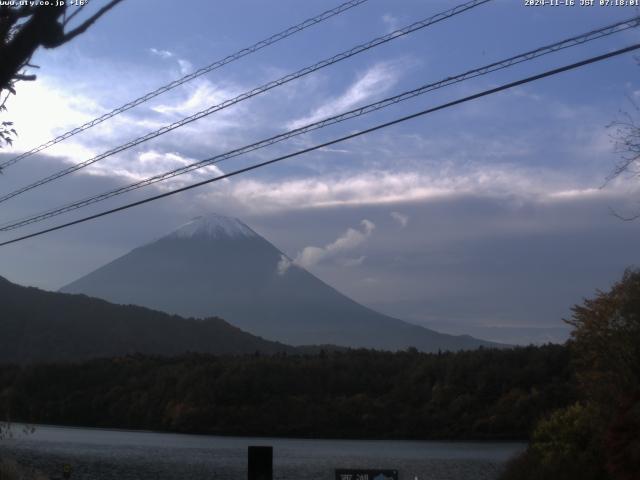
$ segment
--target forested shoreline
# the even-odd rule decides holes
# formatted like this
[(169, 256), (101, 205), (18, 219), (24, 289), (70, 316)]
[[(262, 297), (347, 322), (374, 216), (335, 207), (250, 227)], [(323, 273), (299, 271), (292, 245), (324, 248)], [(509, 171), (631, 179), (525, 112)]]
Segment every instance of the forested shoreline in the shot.
[(0, 366), (0, 411), (13, 421), (80, 426), (120, 428), (223, 435), (256, 435), (327, 438), (470, 439), (527, 439), (535, 422), (551, 411), (576, 401), (567, 347), (557, 345), (499, 350), (483, 349), (455, 353), (425, 354), (412, 349), (395, 353), (367, 350), (323, 351), (316, 355), (270, 355), (220, 356), (193, 354), (170, 357), (136, 355), (74, 363)]
[(177, 356), (130, 355), (68, 363), (0, 365), (0, 412), (7, 419), (18, 422), (224, 435), (370, 439), (529, 440), (528, 450), (507, 465), (501, 480), (575, 479), (588, 480), (636, 480), (639, 469), (640, 424), (640, 270), (629, 269), (611, 288), (573, 307), (569, 323), (574, 328), (567, 344), (452, 352), (422, 353), (415, 349), (393, 352), (358, 349), (243, 355), (184, 354)]

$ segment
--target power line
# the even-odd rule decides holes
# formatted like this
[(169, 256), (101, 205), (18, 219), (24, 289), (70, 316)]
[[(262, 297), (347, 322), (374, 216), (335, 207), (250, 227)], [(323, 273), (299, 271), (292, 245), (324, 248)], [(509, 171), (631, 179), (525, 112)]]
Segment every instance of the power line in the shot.
[(172, 191), (163, 193), (76, 220), (52, 227), (0, 243), (1, 247), (65, 228), (138, 206), (205, 185), (225, 179), (307, 153), (367, 134), (413, 119), (486, 96), (561, 73), (640, 49), (640, 42), (636, 44), (601, 55), (589, 58), (585, 60), (547, 71), (512, 82), (465, 97), (417, 112), (413, 114), (401, 117), (391, 121), (320, 144), (266, 161), (236, 170), (232, 172), (189, 185)]
[(16, 196), (79, 170), (115, 154), (126, 150), (226, 108), (321, 69), (371, 49), (400, 37), (414, 32), (474, 8), (492, 0), (472, 0), (448, 10), (432, 16), (386, 35), (379, 37), (329, 58), (251, 90), (168, 125), (101, 154), (97, 156), (66, 168), (40, 180), (0, 197), (0, 204)]
[(9, 231), (78, 209), (126, 193), (211, 165), (218, 164), (224, 161), (283, 141), (287, 139), (370, 113), (435, 90), (473, 78), (507, 68), (567, 48), (593, 41), (640, 25), (640, 15), (607, 26), (578, 35), (477, 68), (455, 76), (451, 76), (439, 81), (423, 85), (415, 89), (318, 121), (206, 159), (120, 187), (40, 213), (0, 225), (0, 231)]
[(117, 115), (148, 101), (181, 85), (233, 62), (302, 31), (368, 1), (369, 0), (351, 0), (331, 9), (326, 11), (278, 33), (212, 63), (142, 96), (104, 114), (56, 137), (34, 148), (0, 164), (0, 171), (24, 159), (60, 142), (97, 125)]

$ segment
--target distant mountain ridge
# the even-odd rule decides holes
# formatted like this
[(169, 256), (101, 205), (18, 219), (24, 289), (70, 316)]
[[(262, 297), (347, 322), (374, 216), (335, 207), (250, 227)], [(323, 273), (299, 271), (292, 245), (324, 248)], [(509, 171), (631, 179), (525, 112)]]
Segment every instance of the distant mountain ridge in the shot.
[(61, 292), (80, 293), (121, 304), (135, 304), (182, 316), (195, 317), (218, 316), (255, 335), (293, 345), (325, 344), (393, 350), (413, 347), (425, 351), (472, 349), (481, 346), (499, 346), (464, 335), (446, 335), (378, 313), (350, 299), (295, 264), (286, 269), (277, 268), (285, 255), (239, 219), (212, 214), (195, 219), (161, 238), (138, 248), (62, 288)]
[(99, 357), (110, 357), (136, 353), (164, 355), (176, 355), (191, 352), (219, 354), (246, 354), (258, 351), (263, 353), (294, 352), (292, 347), (265, 340), (246, 333), (218, 318), (208, 318), (204, 320), (186, 319), (141, 307), (117, 305), (83, 295), (73, 295), (44, 291), (36, 288), (19, 286), (0, 277), (0, 363), (14, 362), (23, 363), (73, 361)]

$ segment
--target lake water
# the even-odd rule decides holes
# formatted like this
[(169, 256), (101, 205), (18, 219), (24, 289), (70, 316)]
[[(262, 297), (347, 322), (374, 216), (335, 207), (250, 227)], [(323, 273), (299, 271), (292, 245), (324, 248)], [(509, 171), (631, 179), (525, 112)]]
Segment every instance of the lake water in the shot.
[(1, 451), (54, 477), (60, 476), (65, 463), (72, 464), (72, 480), (155, 480), (246, 479), (247, 447), (251, 445), (273, 445), (274, 479), (333, 480), (335, 468), (377, 468), (398, 470), (401, 480), (472, 480), (495, 479), (508, 459), (526, 448), (522, 443), (399, 441), (321, 440), (206, 436), (133, 431), (45, 426), (36, 426), (35, 433), (24, 435), (19, 426), (14, 426), (14, 438), (0, 442)]

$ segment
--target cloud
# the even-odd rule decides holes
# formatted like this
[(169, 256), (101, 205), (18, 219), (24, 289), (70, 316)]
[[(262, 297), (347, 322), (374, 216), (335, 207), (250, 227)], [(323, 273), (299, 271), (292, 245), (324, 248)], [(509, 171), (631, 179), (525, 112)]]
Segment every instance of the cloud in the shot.
[(387, 31), (390, 32), (397, 30), (399, 25), (399, 21), (397, 17), (393, 16), (392, 14), (386, 13), (387, 14), (383, 14), (381, 18), (383, 22), (386, 26), (387, 27)]
[(585, 188), (583, 189), (577, 189), (563, 190), (550, 193), (549, 196), (550, 199), (572, 199), (580, 197), (593, 197), (598, 195), (602, 190), (595, 188)]
[(189, 94), (186, 99), (181, 99), (172, 104), (161, 104), (153, 108), (154, 111), (163, 114), (176, 114), (182, 116), (188, 115), (214, 105), (221, 103), (226, 100), (235, 96), (233, 91), (218, 87), (208, 81), (198, 82), (197, 87), (189, 89)]
[(408, 162), (400, 168), (401, 163), (397, 162), (394, 169), (382, 162), (379, 168), (344, 169), (339, 173), (329, 168), (288, 177), (276, 176), (236, 177), (227, 187), (207, 190), (203, 197), (206, 202), (232, 201), (235, 206), (248, 213), (258, 214), (344, 207), (387, 205), (393, 219), (401, 228), (405, 222), (398, 214), (399, 205), (430, 202), (441, 202), (448, 199), (478, 197), (498, 200), (508, 208), (517, 208), (525, 202), (535, 204), (558, 204), (583, 198), (606, 199), (617, 197), (636, 195), (638, 184), (631, 179), (617, 179), (602, 190), (600, 178), (587, 173), (581, 178), (576, 178), (572, 171), (564, 171), (548, 167), (535, 168), (517, 164), (472, 162), (463, 165), (443, 159), (439, 162)]
[[(240, 179), (232, 183), (230, 191), (217, 191), (213, 195), (231, 197), (251, 211), (274, 211), (347, 206), (393, 204), (463, 196), (471, 194), (497, 196), (511, 196), (516, 195), (537, 196), (555, 191), (544, 174), (533, 175), (505, 167), (499, 168), (477, 167), (453, 172), (446, 168), (429, 172), (408, 169), (404, 171), (385, 170), (364, 172), (352, 172), (339, 176), (329, 174), (321, 176), (310, 176), (296, 179), (271, 181), (266, 180)], [(563, 187), (557, 190), (567, 190)]]
[(287, 257), (285, 255), (281, 255), (281, 256), (276, 268), (278, 275), (284, 275), (292, 265), (292, 261)]
[[(19, 134), (12, 148), (5, 150), (13, 153), (30, 149), (35, 146), (45, 142), (71, 128), (81, 124), (105, 112), (94, 97), (76, 92), (72, 94), (68, 93), (56, 83), (43, 76), (34, 82), (22, 82), (19, 86), (18, 95), (9, 99), (9, 112)], [(47, 152), (52, 155), (68, 155), (70, 142), (63, 145), (57, 145), (50, 148)]]
[(178, 59), (178, 64), (180, 68), (181, 74), (185, 75), (193, 71), (193, 65), (188, 60), (184, 59)]
[[(304, 248), (296, 257), (294, 263), (302, 267), (307, 269), (327, 260), (335, 257), (345, 252), (350, 251), (363, 244), (375, 229), (375, 224), (367, 219), (364, 219), (360, 222), (361, 230), (357, 230), (353, 228), (349, 228), (346, 232), (331, 243), (323, 247), (309, 246)], [(354, 262), (350, 262), (352, 266), (362, 263), (364, 256)]]
[(409, 216), (405, 214), (403, 214), (395, 211), (390, 213), (390, 215), (398, 224), (401, 228), (405, 228), (407, 225), (409, 220)]
[[(215, 153), (245, 144), (247, 134), (236, 126), (247, 124), (244, 105), (237, 105), (145, 143), (138, 147), (121, 152), (80, 171), (78, 175), (111, 176), (120, 181), (137, 180), (208, 157)], [(226, 81), (223, 87), (203, 78), (191, 83), (188, 88), (172, 90), (148, 105), (122, 113), (76, 136), (50, 147), (42, 158), (51, 163), (51, 157), (58, 157), (67, 164), (81, 162), (167, 125), (175, 120), (234, 96), (241, 87)], [(17, 96), (11, 98), (10, 114), (19, 134), (12, 148), (3, 148), (3, 153), (18, 153), (28, 150), (111, 110), (115, 104), (108, 89), (102, 88), (91, 89), (92, 81), (69, 90), (66, 79), (42, 75), (36, 82), (22, 82)], [(213, 167), (181, 177), (179, 181), (221, 172)], [(172, 52), (154, 49), (153, 55), (164, 57), (174, 56)], [(157, 76), (148, 73), (155, 70), (142, 70), (138, 77), (144, 79)], [(130, 88), (134, 92), (147, 89), (134, 81)], [(100, 85), (100, 74), (91, 78)], [(44, 115), (40, 112), (55, 112), (55, 115)]]
[(397, 62), (385, 62), (377, 64), (370, 68), (362, 75), (341, 95), (332, 99), (324, 100), (322, 106), (314, 110), (310, 115), (300, 118), (288, 123), (287, 128), (292, 129), (299, 127), (342, 112), (362, 103), (363, 101), (386, 91), (394, 85), (398, 81), (400, 68)]
[(163, 59), (168, 59), (174, 57), (174, 55), (171, 51), (153, 48), (150, 48), (149, 51), (154, 55), (159, 57)]
[[(102, 162), (98, 162), (86, 168), (86, 173), (99, 176), (117, 177), (121, 180), (134, 182), (194, 163), (196, 159), (184, 156), (176, 152), (164, 152), (151, 149), (137, 154), (134, 162), (123, 163), (118, 160), (114, 161), (106, 160)], [(164, 188), (194, 181), (204, 176), (208, 177), (219, 176), (225, 173), (215, 165), (210, 165), (194, 171), (166, 181), (160, 184)]]
[(343, 266), (348, 267), (352, 267), (362, 265), (362, 264), (366, 258), (367, 257), (363, 255), (357, 258), (348, 258), (344, 259), (340, 262)]
[(193, 67), (191, 63), (187, 60), (182, 58), (177, 58), (175, 54), (169, 50), (165, 50), (153, 48), (150, 48), (149, 50), (151, 54), (160, 58), (164, 60), (173, 59), (175, 58), (178, 64), (181, 74), (185, 75), (193, 71)]

